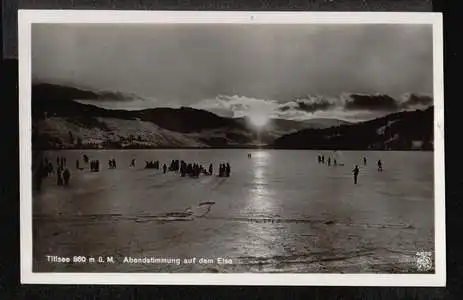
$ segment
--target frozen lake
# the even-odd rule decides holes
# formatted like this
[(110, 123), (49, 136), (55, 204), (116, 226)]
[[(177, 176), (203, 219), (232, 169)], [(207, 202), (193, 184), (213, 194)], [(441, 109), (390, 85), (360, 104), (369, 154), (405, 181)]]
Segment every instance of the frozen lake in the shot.
[[(322, 272), (326, 273), (417, 272), (415, 260), (417, 251), (434, 251), (434, 205), (433, 152), (394, 152), (342, 151), (337, 157), (345, 166), (330, 167), (317, 162), (317, 154), (333, 155), (332, 151), (240, 150), (73, 150), (69, 151), (50, 151), (45, 154), (56, 167), (56, 156), (65, 156), (72, 175), (69, 187), (57, 186), (55, 173), (45, 179), (40, 193), (35, 194), (33, 200), (34, 252), (34, 272), (41, 272), (246, 272)], [(231, 176), (227, 178), (203, 175), (198, 178), (182, 177), (173, 171), (163, 175), (161, 170), (144, 169), (146, 159), (168, 164), (173, 158), (207, 165), (213, 162), (215, 173), (220, 162), (230, 162)], [(122, 264), (123, 256), (167, 258), (230, 258), (233, 264)], [(71, 257), (80, 255), (91, 256), (114, 256), (116, 264), (60, 264), (47, 262), (46, 255)], [(100, 173), (91, 172), (81, 159), (84, 152), (91, 159), (100, 159)], [(353, 184), (352, 168), (357, 164), (361, 167), (357, 185)], [(109, 158), (116, 158), (118, 169), (107, 169)], [(384, 172), (377, 172), (376, 162), (379, 158), (383, 163)], [(75, 168), (76, 158), (86, 170), (80, 171)], [(136, 159), (136, 168), (128, 168), (132, 157)], [(363, 156), (367, 157), (367, 165), (363, 166)]]

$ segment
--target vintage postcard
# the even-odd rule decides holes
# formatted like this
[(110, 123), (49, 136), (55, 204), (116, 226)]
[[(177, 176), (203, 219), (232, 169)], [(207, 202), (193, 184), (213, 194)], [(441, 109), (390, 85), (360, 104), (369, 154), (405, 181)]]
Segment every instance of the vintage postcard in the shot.
[(446, 281), (445, 256), (445, 223), (442, 19), (441, 13), (221, 12), (19, 10), (19, 46), (21, 213), (21, 279), (23, 283), (84, 284), (321, 285), (411, 286), (444, 286)]

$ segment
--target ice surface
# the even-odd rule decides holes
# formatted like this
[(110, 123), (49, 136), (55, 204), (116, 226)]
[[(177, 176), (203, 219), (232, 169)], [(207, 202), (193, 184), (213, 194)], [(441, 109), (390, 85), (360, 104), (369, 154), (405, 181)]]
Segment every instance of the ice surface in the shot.
[[(33, 197), (34, 257), (34, 271), (125, 272), (359, 272), (417, 272), (415, 261), (416, 251), (434, 251), (434, 217), (433, 152), (395, 152), (341, 151), (337, 155), (345, 166), (331, 167), (316, 162), (319, 151), (253, 150), (80, 150), (47, 152), (46, 156), (55, 164), (57, 155), (65, 156), (72, 173), (70, 187), (58, 187), (54, 173), (45, 179), (41, 192)], [(125, 256), (137, 257), (210, 258), (227, 257), (233, 260), (232, 265), (168, 264), (51, 264), (46, 261), (45, 255), (74, 256), (112, 256), (121, 259)], [(231, 177), (203, 176), (196, 179), (170, 172), (164, 175), (161, 171), (144, 169), (145, 160), (159, 160), (161, 165), (174, 159), (213, 165), (216, 174), (220, 162), (230, 162)], [(100, 173), (91, 173), (81, 159), (84, 152), (91, 159), (100, 159)], [(360, 168), (358, 185), (353, 185), (352, 170), (357, 163)], [(118, 169), (107, 169), (107, 161), (115, 157)], [(383, 163), (383, 172), (377, 172), (376, 162), (379, 158)], [(74, 168), (76, 158), (86, 170), (80, 171)], [(128, 168), (132, 158), (136, 158), (136, 168)], [(368, 158), (367, 166), (363, 165), (363, 156)], [(335, 154), (330, 151), (326, 151), (324, 157)]]

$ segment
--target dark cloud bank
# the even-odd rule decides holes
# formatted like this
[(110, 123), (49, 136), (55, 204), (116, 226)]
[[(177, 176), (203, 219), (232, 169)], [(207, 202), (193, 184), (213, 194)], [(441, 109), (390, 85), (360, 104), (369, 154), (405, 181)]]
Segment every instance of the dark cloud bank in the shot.
[(262, 112), (275, 118), (292, 119), (301, 120), (319, 117), (325, 117), (341, 119), (352, 121), (361, 121), (381, 116), (388, 113), (407, 110), (423, 109), (433, 105), (433, 99), (430, 95), (412, 94), (404, 94), (398, 100), (388, 95), (378, 94), (343, 94), (338, 97), (311, 96), (305, 97), (299, 97), (294, 100), (282, 103), (277, 101), (234, 96), (233, 97), (223, 96), (213, 99), (199, 102), (194, 107), (208, 110), (222, 116), (231, 117), (238, 117), (245, 116), (254, 112)]

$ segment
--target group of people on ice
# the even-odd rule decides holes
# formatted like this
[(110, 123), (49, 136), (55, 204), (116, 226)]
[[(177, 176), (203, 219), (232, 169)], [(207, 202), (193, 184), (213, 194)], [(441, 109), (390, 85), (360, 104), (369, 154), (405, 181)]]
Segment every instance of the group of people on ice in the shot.
[[(69, 170), (66, 165), (67, 161), (65, 157), (62, 157), (58, 156), (56, 160), (57, 164), (56, 174), (57, 176), (57, 185), (60, 186), (68, 186), (69, 184), (71, 174)], [(52, 165), (48, 161), (49, 166), (52, 170)], [(47, 159), (44, 160), (46, 160), (45, 164), (47, 163)]]
[[(334, 167), (338, 165), (338, 162), (336, 158), (333, 158), (333, 160), (331, 160), (331, 157), (328, 157), (326, 161), (328, 166), (331, 166), (332, 162)], [(321, 164), (325, 164), (325, 156), (323, 155), (318, 155), (318, 163)], [(342, 163), (339, 165), (343, 165)]]
[[(358, 165), (355, 165), (354, 169), (352, 170), (354, 182), (354, 184), (357, 184), (358, 180), (358, 176), (360, 172)], [(343, 163), (339, 163), (336, 159), (336, 158), (331, 159), (329, 156), (326, 160), (328, 167), (329, 165), (330, 167), (332, 162), (334, 167), (335, 166), (339, 165), (343, 166)], [(325, 154), (320, 154), (322, 155), (318, 155), (317, 159), (319, 164), (325, 164)], [(382, 172), (383, 171), (382, 167), (382, 163), (380, 159), (377, 162), (378, 172)], [(362, 162), (363, 160), (363, 166), (367, 166), (367, 158), (363, 156)]]
[[(70, 182), (71, 176), (71, 172), (67, 166), (67, 162), (66, 157), (62, 157), (58, 156), (56, 160), (56, 182), (58, 186), (68, 186)], [(40, 163), (35, 177), (37, 188), (40, 189), (42, 180), (43, 178), (48, 176), (53, 173), (54, 168), (52, 163), (45, 157)], [(99, 160), (95, 160), (89, 161), (88, 155), (83, 155), (83, 160), (85, 164), (89, 163), (91, 172), (99, 172)], [(114, 159), (113, 159), (108, 162), (110, 168), (116, 168), (116, 163)], [(79, 159), (77, 159), (75, 165), (77, 170), (82, 170), (85, 169), (81, 167)]]
[[(354, 169), (352, 171), (354, 178), (354, 184), (357, 184), (358, 180), (359, 170), (360, 172), (358, 165), (355, 165)], [(377, 167), (378, 167), (377, 171), (380, 172), (384, 171), (383, 170), (382, 166), (382, 162), (383, 161), (379, 160), (377, 162)], [(366, 157), (363, 157), (363, 165), (365, 166), (367, 165), (367, 161)]]
[(109, 169), (113, 169), (117, 168), (116, 160), (113, 158), (114, 159), (110, 159), (108, 162), (108, 167)]
[[(188, 175), (192, 177), (198, 177), (201, 173), (208, 176), (213, 175), (213, 164), (210, 164), (207, 169), (200, 164), (196, 163), (188, 163), (182, 160), (171, 160), (170, 165), (163, 164), (161, 168), (159, 160), (154, 160), (150, 161), (145, 161), (145, 169), (162, 169), (163, 173), (172, 172), (180, 172), (182, 177)], [(218, 177), (229, 177), (231, 172), (231, 168), (229, 163), (220, 164)], [(99, 172), (100, 169), (99, 164), (99, 160), (91, 160), (90, 163), (90, 170), (93, 172)], [(108, 169), (115, 169), (117, 166), (116, 160), (113, 158), (108, 161)], [(134, 157), (130, 163), (129, 168), (134, 168), (136, 161)], [(76, 169), (83, 170), (81, 167), (78, 158), (76, 161)], [(88, 163), (89, 159), (87, 155), (83, 154), (84, 163)]]
[[(145, 161), (145, 169), (159, 169), (159, 161)], [(132, 159), (132, 162), (130, 166), (132, 167), (136, 166), (135, 165), (134, 161), (136, 160)], [(132, 165), (133, 162), (133, 166)]]
[[(207, 169), (198, 163), (188, 163), (182, 160), (172, 160), (169, 165), (163, 164), (162, 170), (165, 175), (168, 171), (175, 172), (180, 172), (182, 178), (188, 175), (191, 177), (198, 177), (202, 174), (209, 176), (213, 175), (213, 163), (209, 164)], [(57, 163), (56, 173), (57, 183), (58, 186), (65, 186), (69, 185), (71, 174), (66, 165), (66, 158), (58, 156), (56, 161)], [(46, 157), (39, 165), (38, 174), (35, 178), (37, 187), (40, 189), (42, 179), (53, 173), (53, 165)], [(229, 163), (220, 163), (219, 168), (218, 177), (229, 177), (231, 173), (231, 168)], [(342, 165), (344, 164), (338, 162), (336, 158), (328, 157), (326, 160), (324, 154), (318, 156), (318, 163), (325, 164), (325, 160), (329, 167), (333, 162), (333, 166)], [(159, 161), (146, 161), (145, 169), (159, 169), (160, 165)], [(90, 170), (93, 172), (100, 172), (99, 160), (92, 160), (90, 163)], [(354, 182), (354, 184), (357, 184), (360, 171), (359, 165), (355, 165), (354, 169), (352, 170)], [(108, 161), (108, 165), (109, 169), (116, 169), (116, 160), (113, 158)], [(377, 171), (382, 173), (383, 169), (382, 161), (378, 159), (377, 164)], [(84, 163), (89, 164), (89, 158), (84, 153), (83, 158)], [(76, 161), (76, 169), (83, 170), (78, 159)], [(129, 168), (135, 168), (135, 159), (132, 159)], [(365, 167), (367, 164), (367, 158), (363, 157), (362, 162)], [(251, 154), (249, 153), (247, 158), (251, 158)]]
[[(52, 163), (45, 157), (44, 160), (39, 162), (38, 168), (35, 172), (34, 177), (35, 185), (40, 191), (43, 178), (45, 178), (53, 174), (54, 168)], [(60, 186), (65, 186), (69, 185), (71, 174), (69, 170), (66, 165), (66, 158), (57, 156), (57, 162), (56, 167), (57, 185)]]
[(99, 160), (92, 160), (90, 163), (90, 168), (92, 172), (99, 172)]
[[(182, 177), (188, 176), (197, 178), (202, 174), (209, 176), (213, 175), (214, 170), (212, 162), (207, 168), (202, 165), (196, 162), (188, 163), (182, 160), (172, 160), (169, 165), (165, 164), (162, 165), (162, 170), (165, 175), (168, 172), (179, 172)], [(231, 172), (231, 168), (229, 163), (220, 164), (218, 177), (229, 177)], [(145, 168), (154, 169), (160, 169), (160, 165), (159, 161), (146, 161)]]
[[(198, 177), (202, 174), (209, 176), (213, 175), (214, 168), (212, 162), (207, 168), (200, 164), (195, 162), (191, 163), (188, 163), (182, 160), (172, 160), (169, 165), (163, 164), (161, 168), (159, 160), (153, 161), (145, 161), (145, 169), (154, 169), (158, 170), (161, 169), (165, 175), (168, 172), (179, 172), (182, 178), (188, 175), (191, 177)], [(229, 163), (220, 164), (218, 177), (229, 177), (231, 172), (231, 168)], [(132, 159), (130, 167), (135, 167), (135, 159)]]
[[(84, 164), (89, 164), (91, 173), (92, 172), (99, 172), (100, 167), (100, 163), (99, 160), (93, 160), (89, 161), (89, 157), (88, 156), (84, 154), (83, 157)], [(81, 171), (85, 169), (80, 165), (80, 160), (78, 159), (76, 159), (76, 169), (80, 170)], [(116, 164), (114, 158), (113, 160), (109, 160), (108, 163), (108, 164), (111, 169), (113, 165), (115, 169)]]
[(186, 177), (184, 176), (189, 175), (191, 177), (195, 177), (195, 178), (199, 177), (199, 175), (203, 174), (207, 176), (209, 176), (213, 174), (213, 166), (211, 163), (208, 168), (209, 169), (207, 169), (200, 164), (196, 163), (187, 163), (182, 160), (181, 162), (180, 160), (180, 171), (181, 177)]
[(71, 175), (69, 169), (67, 168), (63, 169), (59, 168), (57, 170), (57, 185), (60, 186), (67, 186), (69, 185), (70, 175)]
[[(177, 160), (172, 160), (170, 163), (169, 167), (168, 168), (169, 171), (173, 171), (176, 172), (180, 170), (181, 168), (181, 161)], [(164, 166), (163, 167), (164, 169)]]
[(219, 177), (229, 177), (231, 172), (231, 168), (229, 164), (230, 163), (221, 163), (219, 167)]

